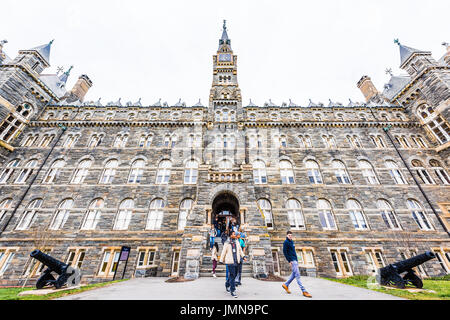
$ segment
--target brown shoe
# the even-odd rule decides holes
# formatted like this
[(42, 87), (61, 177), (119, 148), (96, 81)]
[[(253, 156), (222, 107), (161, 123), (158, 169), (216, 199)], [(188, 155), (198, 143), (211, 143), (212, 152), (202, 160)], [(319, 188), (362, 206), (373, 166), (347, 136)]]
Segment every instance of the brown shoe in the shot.
[(286, 291), (289, 295), (291, 293), (287, 286), (284, 284), (282, 284), (282, 286)]
[(303, 294), (303, 296), (310, 298), (312, 298), (312, 294), (311, 296), (308, 292), (304, 291)]

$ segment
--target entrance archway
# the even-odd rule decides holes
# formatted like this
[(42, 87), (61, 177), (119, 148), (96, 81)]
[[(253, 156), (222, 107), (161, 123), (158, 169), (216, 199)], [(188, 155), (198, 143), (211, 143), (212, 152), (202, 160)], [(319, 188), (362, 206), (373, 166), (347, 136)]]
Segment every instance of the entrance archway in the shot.
[(219, 221), (223, 223), (223, 226), (227, 226), (230, 221), (235, 217), (237, 224), (241, 225), (241, 219), (240, 215), (239, 202), (237, 198), (232, 194), (227, 192), (223, 192), (216, 196), (213, 201), (212, 206), (212, 214), (211, 216), (212, 222), (215, 221), (216, 216)]

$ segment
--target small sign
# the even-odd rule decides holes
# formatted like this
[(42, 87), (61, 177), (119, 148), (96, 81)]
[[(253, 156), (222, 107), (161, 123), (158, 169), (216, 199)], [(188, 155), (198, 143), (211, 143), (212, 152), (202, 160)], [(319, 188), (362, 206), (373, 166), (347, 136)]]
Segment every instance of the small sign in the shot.
[(130, 247), (122, 246), (121, 250), (121, 254), (119, 260), (120, 261), (127, 261), (130, 251), (131, 248)]

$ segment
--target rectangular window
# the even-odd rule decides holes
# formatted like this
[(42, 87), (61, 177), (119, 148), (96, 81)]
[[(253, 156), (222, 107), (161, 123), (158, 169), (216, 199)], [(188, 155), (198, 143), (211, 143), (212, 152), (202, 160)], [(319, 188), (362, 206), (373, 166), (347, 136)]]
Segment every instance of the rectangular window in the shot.
[(14, 257), (16, 249), (13, 249), (3, 248), (1, 249), (0, 250), (0, 275), (4, 275), (2, 274), (7, 270), (10, 265), (12, 260)]
[(443, 272), (449, 274), (450, 272), (450, 249), (435, 248), (433, 251), (434, 252)]
[(348, 258), (347, 253), (345, 249), (331, 249), (330, 252), (332, 260), (337, 276), (342, 277), (352, 276), (352, 272)]
[(85, 257), (85, 249), (72, 249), (69, 251), (68, 258), (66, 264), (71, 265), (71, 266), (79, 269), (80, 268), (81, 268), (83, 261)]
[(280, 273), (279, 259), (278, 254), (278, 250), (274, 249), (272, 249), (272, 257), (274, 269), (274, 273), (275, 275), (279, 275)]
[[(120, 248), (114, 249), (109, 249), (109, 248), (104, 251), (103, 257), (100, 268), (98, 274), (100, 276), (108, 277), (112, 277), (118, 265), (119, 260)], [(84, 254), (83, 257), (84, 259)]]
[(381, 250), (373, 249), (366, 249), (365, 252), (366, 260), (368, 264), (370, 271), (374, 273), (380, 268), (384, 267), (385, 265), (384, 259)]
[(157, 249), (141, 249), (140, 251), (139, 249), (138, 256), (137, 267), (143, 267), (153, 265), (155, 264), (156, 250)]
[(180, 259), (180, 249), (175, 249), (173, 252), (172, 265), (171, 274), (175, 276), (176, 275), (178, 275)]
[[(26, 270), (25, 275), (31, 277), (40, 276), (45, 267), (46, 266), (39, 261), (35, 259), (30, 257), (28, 261), (28, 266)], [(51, 250), (52, 249), (45, 248), (47, 249), (40, 249), (42, 253), (50, 254)]]
[(298, 248), (300, 249), (296, 249), (298, 261), (299, 266), (306, 267), (308, 268), (315, 267), (314, 259), (314, 255), (312, 249), (306, 248)]

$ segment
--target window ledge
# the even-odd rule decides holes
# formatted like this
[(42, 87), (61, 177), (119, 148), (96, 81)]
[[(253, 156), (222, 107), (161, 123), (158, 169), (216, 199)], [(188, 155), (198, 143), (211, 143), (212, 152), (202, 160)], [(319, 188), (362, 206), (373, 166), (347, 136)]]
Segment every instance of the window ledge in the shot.
[(0, 146), (10, 151), (14, 151), (15, 149), (14, 147), (4, 141), (0, 139)]
[[(440, 146), (435, 149), (437, 153), (438, 152), (439, 152), (448, 148), (449, 146), (450, 148), (450, 141)], [(1, 139), (0, 142), (1, 144)]]

